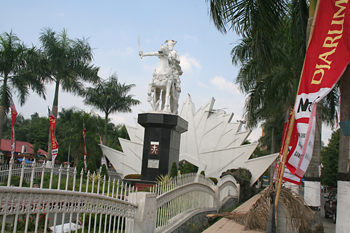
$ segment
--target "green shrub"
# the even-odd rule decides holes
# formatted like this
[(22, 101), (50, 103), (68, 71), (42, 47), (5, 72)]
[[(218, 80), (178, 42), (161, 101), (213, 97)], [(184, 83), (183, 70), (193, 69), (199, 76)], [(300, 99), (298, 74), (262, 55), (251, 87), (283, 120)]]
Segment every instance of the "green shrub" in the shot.
[(92, 173), (96, 172), (97, 168), (96, 161), (95, 157), (93, 156), (89, 161), (87, 165), (87, 170), (90, 171), (90, 174), (94, 174)]
[(126, 179), (141, 179), (141, 174), (130, 174), (128, 175), (127, 175), (123, 178)]
[(209, 179), (210, 179), (214, 182), (215, 186), (218, 182), (218, 180), (214, 177), (209, 177)]
[(174, 163), (173, 161), (170, 173), (171, 178), (172, 177), (176, 177), (178, 173), (177, 165), (175, 161)]
[(106, 167), (106, 166), (104, 163), (101, 168), (101, 170), (100, 174), (103, 178), (105, 175), (107, 179), (108, 177), (108, 173)]
[(244, 168), (239, 168), (237, 169), (230, 169), (225, 172), (224, 171), (220, 177), (221, 178), (222, 178), (227, 175), (229, 175), (233, 176), (240, 185), (240, 195), (239, 193), (240, 199), (240, 203), (244, 202), (257, 193), (257, 191), (255, 187), (254, 186), (250, 186), (250, 181), (252, 176), (249, 170)]
[(84, 161), (82, 160), (80, 160), (77, 166), (77, 177), (80, 177), (80, 174), (83, 168), (84, 169), (85, 168), (84, 163)]
[[(14, 186), (19, 187), (20, 181), (20, 176), (11, 176), (11, 179), (10, 186)], [(22, 187), (29, 187), (29, 183), (23, 178), (22, 183)], [(6, 177), (6, 178), (2, 184), (0, 185), (2, 186), (6, 186), (8, 181), (8, 177)]]
[(181, 172), (181, 174), (193, 173), (197, 173), (198, 169), (198, 167), (186, 161), (183, 161), (179, 163), (179, 169)]

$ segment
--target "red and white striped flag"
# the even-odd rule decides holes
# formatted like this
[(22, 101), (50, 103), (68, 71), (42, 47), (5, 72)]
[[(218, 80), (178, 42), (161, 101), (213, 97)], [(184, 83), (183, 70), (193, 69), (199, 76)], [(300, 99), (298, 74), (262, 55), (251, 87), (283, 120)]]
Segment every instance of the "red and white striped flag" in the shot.
[(10, 101), (10, 105), (9, 107), (11, 110), (11, 155), (12, 159), (14, 157), (15, 145), (15, 133), (14, 126), (16, 118), (18, 114), (13, 101), (11, 97)]
[(84, 162), (85, 170), (87, 170), (87, 163), (86, 159), (87, 153), (86, 145), (85, 138), (86, 131), (85, 124), (82, 126), (84, 127), (83, 132), (84, 146)]
[[(277, 161), (274, 174), (274, 181), (279, 180), (280, 178), (282, 168), (283, 154), (284, 148), (286, 144), (286, 140), (290, 124), (290, 121), (292, 116), (292, 112), (290, 112), (288, 118), (285, 122), (284, 124), (283, 135), (281, 145), (281, 147), (278, 160)], [(282, 180), (290, 182), (295, 184), (300, 185), (302, 179), (296, 175), (292, 174), (286, 165), (284, 165), (285, 167)], [(295, 148), (295, 137), (291, 139), (291, 140), (289, 148), (288, 153), (294, 148)], [(296, 125), (294, 125), (293, 131), (296, 131)]]
[(52, 158), (52, 164), (55, 164), (55, 160), (58, 154), (58, 144), (55, 136), (55, 132), (56, 120), (52, 112), (49, 110), (50, 115), (49, 116), (50, 130), (51, 140)]
[(287, 158), (286, 164), (291, 173), (300, 177), (303, 177), (311, 161), (314, 142), (315, 124), (316, 108), (316, 104), (329, 93), (342, 75), (350, 61), (350, 8), (348, 1), (340, 0), (320, 0), (314, 30), (307, 51), (305, 59), (298, 92), (294, 108), (297, 131), (291, 136), (296, 138), (295, 145), (291, 150)]

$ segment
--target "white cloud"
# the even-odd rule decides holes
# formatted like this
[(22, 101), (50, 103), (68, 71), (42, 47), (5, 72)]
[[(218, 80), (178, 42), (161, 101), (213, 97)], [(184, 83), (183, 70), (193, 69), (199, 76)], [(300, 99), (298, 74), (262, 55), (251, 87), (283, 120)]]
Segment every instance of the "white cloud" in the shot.
[(189, 56), (189, 54), (185, 54), (184, 56), (180, 56), (180, 66), (181, 66), (183, 71), (185, 72), (189, 72), (193, 70), (193, 68), (200, 69), (201, 69), (201, 67), (200, 62), (196, 60), (196, 59)]
[(57, 16), (61, 18), (65, 17), (64, 16), (64, 13), (57, 13)]
[(210, 80), (211, 84), (212, 84), (218, 88), (218, 89), (231, 92), (232, 93), (239, 93), (239, 91), (237, 85), (232, 82), (230, 82), (225, 79), (221, 76), (216, 76), (216, 77)]

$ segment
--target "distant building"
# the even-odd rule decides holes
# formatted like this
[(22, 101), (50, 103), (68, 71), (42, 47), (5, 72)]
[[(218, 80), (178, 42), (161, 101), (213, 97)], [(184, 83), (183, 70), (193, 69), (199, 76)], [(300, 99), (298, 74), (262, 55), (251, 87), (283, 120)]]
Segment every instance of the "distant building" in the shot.
[[(33, 147), (34, 147), (31, 143), (20, 141), (16, 141), (15, 144), (15, 148), (14, 157), (18, 162), (22, 160), (24, 156), (27, 161), (32, 161), (35, 159), (36, 155), (32, 154), (34, 153)], [(9, 139), (1, 139), (0, 156), (0, 162), (8, 164), (11, 157), (11, 140)], [(45, 159), (46, 159), (47, 153), (47, 152), (41, 149), (39, 149), (37, 153)]]

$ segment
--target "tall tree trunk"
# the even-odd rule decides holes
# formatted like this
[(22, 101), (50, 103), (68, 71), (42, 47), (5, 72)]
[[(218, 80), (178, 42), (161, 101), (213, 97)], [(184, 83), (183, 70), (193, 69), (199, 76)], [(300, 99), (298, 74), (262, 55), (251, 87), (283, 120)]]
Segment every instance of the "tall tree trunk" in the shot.
[(59, 89), (59, 85), (60, 85), (59, 81), (56, 81), (55, 93), (53, 103), (52, 110), (53, 114), (57, 121), (58, 111), (58, 101)]
[(5, 72), (4, 77), (3, 84), (2, 95), (2, 96), (0, 104), (0, 147), (1, 149), (1, 144), (3, 132), (5, 116), (5, 102), (7, 94), (6, 90), (7, 88), (7, 76), (8, 76)]
[[(349, 213), (350, 205), (350, 199), (349, 195), (350, 191), (350, 178), (349, 167), (350, 163), (349, 154), (349, 143), (350, 137), (345, 135), (341, 132), (339, 136), (339, 152), (338, 175), (338, 179), (337, 186), (338, 190), (337, 203), (338, 203), (336, 216), (337, 220), (336, 228), (336, 232), (348, 232), (350, 227), (350, 217)], [(341, 78), (340, 95), (341, 95), (340, 110), (340, 122), (346, 121), (350, 119), (350, 67), (349, 65)]]
[[(349, 65), (341, 78), (340, 95), (341, 95), (340, 108), (340, 121), (342, 122), (350, 119), (350, 67)], [(350, 162), (349, 157), (349, 147), (350, 149), (349, 140), (349, 136), (344, 136), (344, 135), (341, 131), (339, 141), (339, 154), (338, 175), (338, 179), (345, 176), (345, 177), (349, 178), (348, 181), (350, 181), (349, 166)]]
[[(317, 103), (315, 135), (314, 140), (312, 159), (311, 160), (308, 168), (304, 176), (305, 181), (304, 198), (305, 200), (309, 200), (309, 205), (316, 208), (321, 206), (320, 185), (319, 167), (321, 163), (321, 145), (322, 123), (322, 100), (318, 103)], [(310, 36), (316, 5), (316, 1), (310, 1), (309, 14), (306, 37), (306, 43), (308, 44)]]
[(315, 135), (314, 142), (312, 159), (311, 160), (308, 168), (305, 174), (305, 180), (320, 181), (319, 167), (321, 163), (321, 150), (322, 144), (321, 140), (322, 128), (322, 109), (323, 101), (320, 101), (317, 105), (316, 118)]
[(108, 113), (105, 113), (105, 117), (104, 128), (103, 143), (103, 145), (106, 145), (107, 141), (107, 133), (108, 119)]
[(5, 116), (5, 108), (4, 106), (0, 106), (0, 149), (1, 147), (1, 141), (3, 133), (4, 122)]

